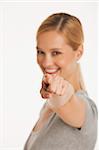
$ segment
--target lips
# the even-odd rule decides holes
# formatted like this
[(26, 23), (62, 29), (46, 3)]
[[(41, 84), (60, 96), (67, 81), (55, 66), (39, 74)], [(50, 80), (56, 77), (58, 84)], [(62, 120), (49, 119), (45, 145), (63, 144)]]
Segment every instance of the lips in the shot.
[(57, 72), (61, 69), (59, 68), (57, 69), (45, 69), (45, 73), (52, 74), (58, 73)]

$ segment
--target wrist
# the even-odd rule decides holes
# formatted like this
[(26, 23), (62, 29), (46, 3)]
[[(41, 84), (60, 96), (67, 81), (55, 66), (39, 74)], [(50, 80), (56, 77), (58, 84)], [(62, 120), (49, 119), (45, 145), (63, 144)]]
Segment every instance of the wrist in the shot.
[(52, 97), (48, 99), (48, 103), (51, 108), (57, 107), (55, 108), (57, 108), (62, 106), (68, 102), (70, 100), (74, 93), (74, 89), (72, 85), (68, 82), (67, 81), (68, 85), (66, 89), (66, 93), (65, 94), (61, 96), (55, 94), (54, 93)]

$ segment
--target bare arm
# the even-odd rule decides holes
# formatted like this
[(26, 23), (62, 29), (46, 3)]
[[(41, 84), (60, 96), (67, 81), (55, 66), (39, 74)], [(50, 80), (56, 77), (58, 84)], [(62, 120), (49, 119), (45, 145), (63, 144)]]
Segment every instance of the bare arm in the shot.
[(86, 106), (85, 101), (81, 99), (74, 94), (68, 102), (64, 105), (58, 108), (53, 108), (53, 111), (57, 113), (62, 120), (66, 123), (74, 127), (80, 128), (80, 126), (81, 128), (83, 124), (85, 119), (85, 110)]

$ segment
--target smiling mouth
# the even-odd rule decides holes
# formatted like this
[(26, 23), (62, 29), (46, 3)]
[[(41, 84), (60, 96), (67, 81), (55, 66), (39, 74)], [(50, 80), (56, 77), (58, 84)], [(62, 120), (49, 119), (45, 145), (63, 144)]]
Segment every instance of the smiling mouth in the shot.
[(59, 67), (56, 71), (56, 69), (47, 69), (43, 72), (50, 74), (54, 74), (57, 73), (60, 69)]

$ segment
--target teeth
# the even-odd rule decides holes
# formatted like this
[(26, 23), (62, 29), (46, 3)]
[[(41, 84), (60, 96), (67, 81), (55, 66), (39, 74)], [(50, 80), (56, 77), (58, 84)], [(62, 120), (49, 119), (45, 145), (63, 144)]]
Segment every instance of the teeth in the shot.
[(59, 70), (57, 69), (45, 69), (45, 72), (50, 73), (54, 73)]

